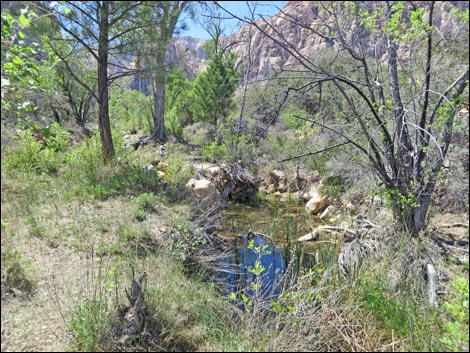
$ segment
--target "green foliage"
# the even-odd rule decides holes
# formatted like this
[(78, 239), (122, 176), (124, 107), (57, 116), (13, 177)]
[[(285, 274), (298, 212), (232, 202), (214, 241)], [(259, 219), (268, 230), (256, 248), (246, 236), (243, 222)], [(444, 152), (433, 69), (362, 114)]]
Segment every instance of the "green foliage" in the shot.
[(203, 234), (201, 234), (199, 230), (193, 230), (189, 228), (184, 224), (180, 223), (181, 224), (176, 224), (175, 231), (170, 234), (170, 238), (168, 244), (169, 249), (172, 255), (182, 260), (185, 260), (192, 257), (195, 253), (200, 247), (202, 245), (206, 244), (206, 239)]
[(101, 343), (102, 343), (106, 332), (109, 327), (109, 317), (107, 304), (103, 300), (95, 299), (85, 299), (77, 306), (72, 310), (69, 321), (69, 326), (72, 334), (80, 351), (84, 351), (89, 352), (98, 351)]
[(446, 321), (443, 326), (445, 332), (443, 338), (439, 339), (447, 348), (454, 352), (465, 351), (469, 349), (469, 338), (468, 334), (469, 324), (469, 283), (468, 278), (456, 277), (452, 282), (452, 287), (456, 292), (451, 296), (449, 301), (443, 304), (443, 308), (445, 312), (449, 317), (449, 321)]
[(217, 141), (212, 141), (211, 143), (205, 144), (203, 146), (203, 156), (207, 159), (211, 161), (217, 161), (217, 162), (226, 160), (226, 159), (228, 155), (227, 151), (227, 147), (226, 145), (222, 143), (222, 144)]
[(43, 226), (41, 226), (37, 219), (33, 214), (29, 214), (26, 219), (25, 224), (28, 226), (30, 235), (35, 236), (39, 238), (42, 238), (45, 232), (45, 230)]
[(7, 11), (2, 10), (1, 21), (1, 33), (2, 49), (1, 72), (2, 112), (7, 111), (13, 111), (20, 115), (33, 112), (35, 108), (31, 97), (27, 93), (38, 89), (41, 78), (36, 57), (39, 53), (39, 45), (35, 42), (27, 41), (25, 31), (37, 17), (35, 12), (25, 7), (19, 16), (15, 16)]
[(156, 199), (154, 194), (152, 193), (143, 193), (136, 198), (131, 201), (139, 208), (147, 212), (150, 212), (154, 210), (154, 207), (156, 203)]
[(168, 144), (167, 150), (168, 152), (165, 162), (165, 174), (164, 178), (168, 183), (171, 187), (175, 187), (184, 186), (193, 175), (193, 167), (188, 161), (180, 144)]
[(6, 149), (5, 160), (1, 164), (7, 169), (17, 169), (27, 173), (33, 172), (39, 174), (53, 174), (58, 172), (63, 157), (62, 152), (65, 151), (68, 145), (68, 138), (67, 133), (60, 128), (58, 124), (53, 123), (43, 128), (34, 123), (30, 123), (24, 126), (24, 131), (19, 134), (15, 147)]
[(291, 104), (286, 107), (282, 112), (281, 116), (281, 120), (287, 128), (295, 130), (308, 130), (308, 123), (304, 120), (298, 118), (295, 116), (304, 116), (306, 111), (302, 109), (295, 105)]
[(234, 103), (232, 98), (237, 86), (239, 78), (239, 73), (234, 69), (235, 57), (232, 53), (221, 56), (216, 53), (211, 58), (209, 62), (207, 71), (201, 72), (194, 81), (191, 110), (195, 121), (211, 122), (217, 127), (219, 119), (221, 122), (229, 115)]
[[(147, 121), (151, 115), (149, 99), (144, 94), (136, 90), (130, 88), (126, 89), (117, 86), (113, 86), (111, 89), (109, 104), (110, 117), (114, 123), (119, 125), (122, 129), (143, 130), (144, 128), (144, 121)], [(151, 126), (147, 126), (147, 130), (151, 131)], [(128, 82), (124, 82), (125, 85)]]
[(384, 200), (384, 205), (390, 209), (399, 208), (402, 219), (406, 219), (407, 215), (413, 208), (418, 206), (416, 199), (416, 195), (411, 192), (408, 196), (404, 195), (397, 189), (391, 189), (383, 188), (380, 193)]
[(143, 193), (136, 198), (131, 201), (134, 205), (133, 213), (133, 217), (139, 221), (143, 221), (148, 213), (154, 210), (154, 207), (156, 203), (156, 199), (154, 193)]
[(165, 129), (171, 134), (176, 137), (181, 137), (183, 133), (183, 122), (189, 122), (191, 119), (191, 113), (190, 109), (191, 101), (190, 97), (192, 88), (192, 82), (186, 79), (184, 71), (178, 70), (169, 74), (165, 90), (166, 91), (165, 106)]
[(426, 323), (420, 320), (422, 316), (419, 309), (417, 299), (412, 296), (408, 297), (389, 292), (387, 280), (379, 274), (374, 274), (372, 277), (364, 274), (360, 279), (359, 284), (359, 289), (361, 292), (361, 296), (357, 298), (362, 304), (363, 309), (368, 313), (370, 313), (387, 329), (392, 330), (397, 335), (401, 337), (408, 337), (413, 335), (420, 331)]
[(160, 191), (162, 184), (162, 179), (157, 170), (150, 170), (137, 166), (128, 166), (119, 170), (98, 183), (92, 187), (94, 194), (100, 199), (105, 199), (111, 196), (126, 193), (133, 195), (143, 192), (151, 192), (151, 193)]
[(5, 231), (8, 224), (8, 222), (5, 218), (4, 220), (4, 217), (1, 217), (1, 234), (4, 234), (4, 230)]
[(90, 139), (86, 139), (84, 144), (71, 150), (65, 155), (66, 173), (67, 176), (91, 184), (96, 184), (99, 180), (99, 171), (102, 164), (102, 156), (101, 143), (98, 134), (94, 134)]
[(143, 224), (139, 224), (135, 227), (128, 223), (120, 224), (116, 227), (116, 234), (118, 238), (118, 244), (102, 244), (102, 253), (106, 253), (117, 254), (126, 256), (132, 253), (136, 256), (142, 256), (148, 254), (148, 250), (155, 244), (151, 244), (151, 233), (147, 227)]

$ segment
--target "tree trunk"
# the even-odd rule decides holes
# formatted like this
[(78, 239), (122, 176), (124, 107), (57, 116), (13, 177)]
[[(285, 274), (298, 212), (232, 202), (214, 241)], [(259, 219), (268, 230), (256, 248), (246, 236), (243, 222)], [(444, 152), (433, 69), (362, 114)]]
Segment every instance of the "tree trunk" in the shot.
[(108, 57), (108, 45), (109, 40), (108, 36), (109, 32), (108, 11), (109, 6), (108, 2), (104, 1), (101, 6), (101, 16), (99, 36), (99, 43), (98, 54), (99, 58), (98, 63), (98, 94), (99, 116), (99, 125), (103, 156), (105, 162), (111, 161), (114, 157), (114, 150), (110, 126), (109, 116), (108, 83), (107, 75)]
[(408, 230), (414, 236), (418, 236), (419, 232), (426, 228), (427, 222), (427, 214), (429, 202), (414, 208), (410, 210), (407, 216), (406, 223)]
[(435, 184), (434, 180), (430, 180), (425, 187), (417, 191), (415, 195), (418, 195), (414, 201), (417, 206), (408, 205), (405, 199), (412, 201), (411, 195), (405, 196), (402, 194), (397, 195), (393, 205), (393, 211), (394, 219), (399, 221), (402, 226), (413, 236), (417, 236), (420, 232), (426, 228), (428, 219), (427, 216), (432, 194), (434, 189)]
[(166, 141), (164, 119), (165, 97), (165, 78), (164, 69), (162, 66), (161, 70), (163, 71), (156, 74), (154, 85), (155, 85), (154, 100), (154, 112), (153, 116), (154, 120), (154, 130), (152, 134), (152, 139), (157, 140), (161, 143), (163, 143)]

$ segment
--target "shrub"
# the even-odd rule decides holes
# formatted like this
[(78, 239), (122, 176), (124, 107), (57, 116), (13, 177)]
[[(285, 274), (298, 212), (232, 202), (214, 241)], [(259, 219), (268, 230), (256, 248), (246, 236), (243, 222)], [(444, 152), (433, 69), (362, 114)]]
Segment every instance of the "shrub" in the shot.
[(167, 148), (168, 154), (166, 158), (165, 164), (166, 164), (165, 170), (165, 174), (164, 178), (168, 183), (171, 187), (180, 186), (184, 186), (193, 175), (194, 170), (192, 165), (186, 160), (183, 152), (179, 144), (169, 144)]
[(443, 308), (445, 312), (449, 317), (449, 321), (445, 322), (443, 326), (445, 332), (443, 337), (440, 340), (447, 348), (454, 352), (461, 351), (468, 351), (469, 347), (469, 338), (468, 334), (469, 324), (469, 283), (468, 278), (457, 277), (452, 281), (452, 286), (455, 291), (455, 293), (448, 302), (444, 303)]
[(69, 323), (72, 334), (78, 346), (81, 351), (98, 351), (101, 343), (109, 326), (108, 319), (108, 309), (106, 304), (103, 300), (85, 299), (76, 307), (72, 311)]
[(67, 176), (77, 180), (81, 180), (90, 184), (95, 184), (99, 179), (99, 170), (102, 165), (102, 159), (103, 161), (101, 146), (101, 142), (98, 135), (96, 133), (93, 137), (86, 139), (84, 144), (66, 153), (65, 158), (66, 165), (67, 171), (66, 169)]
[(146, 217), (147, 213), (153, 211), (156, 201), (155, 195), (152, 193), (144, 193), (132, 200), (134, 207), (133, 212), (132, 210), (133, 217), (139, 221), (143, 221)]
[(59, 156), (54, 151), (49, 148), (45, 148), (42, 142), (41, 142), (35, 137), (27, 133), (23, 133), (19, 135), (18, 140), (14, 147), (5, 149), (5, 157), (2, 165), (8, 170), (17, 169), (23, 172), (28, 173), (32, 172), (39, 174), (45, 173), (50, 174), (57, 172), (60, 163)]
[(212, 162), (215, 162), (225, 160), (227, 155), (227, 146), (224, 144), (220, 144), (216, 141), (211, 142), (211, 143), (203, 145), (203, 156), (208, 160)]

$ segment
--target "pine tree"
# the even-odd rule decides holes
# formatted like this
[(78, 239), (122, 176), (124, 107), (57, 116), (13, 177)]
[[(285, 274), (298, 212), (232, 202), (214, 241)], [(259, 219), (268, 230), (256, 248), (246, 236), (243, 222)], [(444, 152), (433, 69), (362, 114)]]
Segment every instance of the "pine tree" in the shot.
[(192, 110), (194, 120), (199, 121), (212, 122), (217, 130), (218, 122), (224, 120), (229, 114), (234, 105), (233, 96), (239, 80), (239, 73), (234, 69), (235, 55), (231, 53), (219, 53), (215, 50), (211, 56), (207, 70), (199, 74), (194, 83)]

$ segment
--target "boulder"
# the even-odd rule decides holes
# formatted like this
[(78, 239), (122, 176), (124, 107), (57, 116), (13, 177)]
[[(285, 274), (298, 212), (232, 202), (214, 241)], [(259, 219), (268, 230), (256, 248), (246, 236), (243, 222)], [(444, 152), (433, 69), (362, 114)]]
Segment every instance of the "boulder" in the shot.
[(217, 177), (219, 174), (221, 170), (222, 169), (218, 166), (214, 166), (207, 168), (207, 170), (211, 176), (212, 177)]
[(219, 201), (221, 197), (220, 193), (214, 185), (209, 180), (205, 179), (200, 179), (202, 180), (197, 180), (194, 184), (193, 190), (199, 197), (206, 198), (210, 198), (214, 200), (215, 201)]
[(197, 180), (192, 178), (187, 182), (186, 187), (193, 188), (194, 188), (195, 185), (197, 181)]
[(322, 196), (318, 194), (316, 194), (308, 201), (305, 207), (307, 213), (310, 214), (316, 215), (320, 212), (322, 211), (331, 204), (330, 199), (326, 196)]
[(308, 191), (304, 192), (302, 195), (302, 197), (304, 201), (308, 201), (312, 199), (312, 198), (317, 196), (318, 195), (318, 191), (316, 187), (312, 185), (311, 185)]

